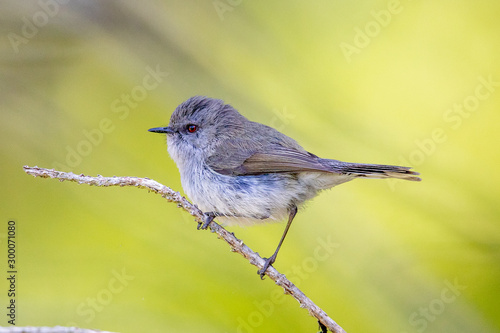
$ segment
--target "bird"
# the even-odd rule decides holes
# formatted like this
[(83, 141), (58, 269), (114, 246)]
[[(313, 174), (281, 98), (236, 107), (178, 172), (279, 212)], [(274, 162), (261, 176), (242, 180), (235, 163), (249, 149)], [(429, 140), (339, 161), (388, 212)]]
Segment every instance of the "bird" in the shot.
[(222, 100), (203, 96), (194, 96), (181, 103), (172, 114), (168, 126), (151, 128), (150, 132), (166, 134), (167, 150), (179, 169), (182, 187), (187, 196), (204, 212), (204, 222), (198, 225), (198, 229), (206, 229), (215, 218), (225, 225), (237, 224), (246, 225), (268, 221), (288, 220), (275, 252), (269, 258), (265, 258), (265, 263), (258, 273), (262, 279), (268, 267), (275, 263), (279, 251), (298, 211), (305, 202), (313, 198), (322, 191), (357, 178), (394, 178), (412, 181), (420, 181), (419, 173), (411, 170), (412, 167), (388, 165), (343, 162), (338, 160), (322, 158), (304, 149), (297, 141), (269, 126), (248, 120), (233, 107)]

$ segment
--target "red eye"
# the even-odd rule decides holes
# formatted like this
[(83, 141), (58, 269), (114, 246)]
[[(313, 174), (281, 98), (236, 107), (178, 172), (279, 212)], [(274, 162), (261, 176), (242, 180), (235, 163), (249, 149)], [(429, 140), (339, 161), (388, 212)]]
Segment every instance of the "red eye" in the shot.
[(197, 131), (198, 127), (197, 126), (193, 124), (188, 124), (186, 128), (189, 133), (193, 133)]

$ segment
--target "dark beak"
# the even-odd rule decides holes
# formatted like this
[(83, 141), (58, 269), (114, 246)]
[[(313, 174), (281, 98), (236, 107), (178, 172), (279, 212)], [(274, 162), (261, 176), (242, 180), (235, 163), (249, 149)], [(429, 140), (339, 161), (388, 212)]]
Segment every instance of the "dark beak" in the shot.
[(152, 128), (148, 130), (150, 132), (161, 133), (172, 134), (176, 132), (172, 129), (173, 128), (168, 127), (159, 127), (155, 128)]

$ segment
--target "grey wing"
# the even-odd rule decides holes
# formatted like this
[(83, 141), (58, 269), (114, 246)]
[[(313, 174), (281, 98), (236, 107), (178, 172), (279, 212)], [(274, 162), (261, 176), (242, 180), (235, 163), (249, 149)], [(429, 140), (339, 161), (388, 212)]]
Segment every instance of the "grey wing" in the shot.
[(269, 173), (296, 172), (305, 171), (322, 171), (331, 172), (333, 168), (320, 162), (321, 158), (304, 150), (300, 150), (294, 147), (287, 147), (277, 144), (269, 144), (248, 149), (242, 148), (241, 144), (222, 148), (221, 151), (214, 154), (207, 160), (208, 165), (216, 172), (226, 175), (255, 175)]
[(292, 146), (286, 147), (277, 143), (261, 144), (257, 144), (252, 140), (235, 139), (232, 143), (221, 148), (207, 160), (208, 165), (215, 171), (221, 174), (235, 176), (254, 175), (270, 173), (313, 171), (327, 172), (339, 174), (348, 175), (355, 177), (376, 178), (397, 178), (414, 181), (420, 181), (417, 172), (411, 171), (409, 167), (369, 164), (349, 163), (336, 160), (322, 159), (315, 155), (304, 150), (299, 146)]

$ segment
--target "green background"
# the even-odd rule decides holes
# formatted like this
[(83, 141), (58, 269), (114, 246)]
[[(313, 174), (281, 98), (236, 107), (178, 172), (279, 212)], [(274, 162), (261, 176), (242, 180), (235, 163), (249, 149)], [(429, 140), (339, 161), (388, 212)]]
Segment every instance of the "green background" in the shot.
[[(7, 0), (0, 3), (0, 139), (1, 145), (0, 276), (5, 276), (7, 220), (17, 221), (17, 325), (69, 325), (125, 332), (315, 332), (318, 324), (290, 297), (284, 297), (270, 279), (260, 281), (253, 266), (208, 232), (197, 231), (192, 218), (159, 196), (131, 188), (99, 188), (30, 177), (23, 173), (22, 165), (52, 167), (90, 175), (148, 177), (181, 191), (178, 169), (168, 155), (163, 136), (146, 132), (148, 128), (167, 125), (174, 108), (193, 94), (222, 98), (250, 119), (278, 128), (315, 154), (344, 161), (410, 165), (422, 174), (423, 182), (357, 180), (321, 194), (299, 212), (275, 265), (348, 332), (500, 332), (500, 251), (498, 151), (500, 112), (500, 3), (496, 1), (267, 1), (23, 1)], [(229, 229), (264, 256), (272, 253), (284, 227), (283, 223)], [(1, 325), (6, 325), (7, 280), (0, 278)], [(153, 87), (148, 69), (164, 72)]]

